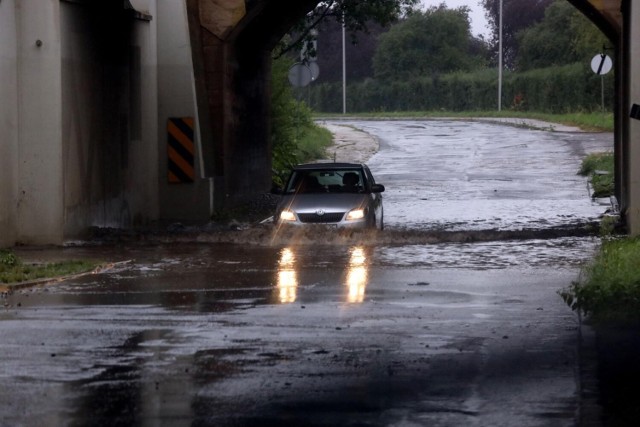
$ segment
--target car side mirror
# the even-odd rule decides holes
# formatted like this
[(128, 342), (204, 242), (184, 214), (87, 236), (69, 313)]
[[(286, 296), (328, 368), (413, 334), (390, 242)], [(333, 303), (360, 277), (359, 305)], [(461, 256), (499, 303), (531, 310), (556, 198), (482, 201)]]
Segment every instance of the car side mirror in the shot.
[(374, 193), (381, 193), (385, 191), (385, 189), (384, 185), (380, 184), (373, 184), (371, 188), (371, 191)]
[(275, 186), (270, 190), (271, 194), (278, 195), (282, 195), (283, 193), (283, 189), (281, 187)]

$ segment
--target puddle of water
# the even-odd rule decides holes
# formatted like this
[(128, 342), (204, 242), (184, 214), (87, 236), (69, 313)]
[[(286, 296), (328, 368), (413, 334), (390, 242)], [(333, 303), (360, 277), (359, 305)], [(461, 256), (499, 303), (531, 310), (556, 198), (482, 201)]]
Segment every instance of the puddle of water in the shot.
[[(39, 288), (19, 291), (8, 297), (12, 309), (22, 310), (37, 306), (124, 307), (164, 307), (186, 312), (216, 313), (252, 308), (258, 305), (306, 304), (319, 301), (358, 304), (366, 301), (381, 290), (380, 274), (385, 271), (462, 270), (475, 271), (513, 269), (520, 271), (543, 268), (578, 272), (580, 267), (592, 258), (600, 239), (589, 237), (564, 237), (553, 239), (515, 240), (466, 243), (416, 243), (365, 245), (353, 244), (349, 245), (311, 244), (281, 246), (245, 246), (224, 244), (204, 245), (182, 245), (156, 248), (144, 258), (119, 265), (118, 271), (83, 277), (47, 288)], [(408, 275), (402, 289), (415, 292), (430, 293), (435, 292), (428, 278), (410, 279)], [(384, 285), (383, 290), (396, 292), (395, 285)]]

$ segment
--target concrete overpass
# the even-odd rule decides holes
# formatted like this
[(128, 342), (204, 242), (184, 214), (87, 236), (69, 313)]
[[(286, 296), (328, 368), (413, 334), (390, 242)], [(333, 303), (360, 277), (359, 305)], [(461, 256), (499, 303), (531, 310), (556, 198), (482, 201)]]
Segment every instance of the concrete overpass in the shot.
[[(318, 0), (171, 0), (0, 0), (0, 121), (4, 133), (0, 143), (0, 247), (17, 244), (58, 244), (82, 236), (90, 226), (121, 227), (142, 226), (158, 220), (207, 220), (215, 209), (237, 203), (256, 192), (266, 191), (270, 185), (269, 90), (270, 52), (292, 24), (314, 6)], [(640, 100), (640, 3), (629, 0), (568, 0), (596, 23), (615, 45), (616, 81), (616, 180), (618, 196), (630, 233), (640, 235), (640, 121), (629, 118), (631, 106)]]

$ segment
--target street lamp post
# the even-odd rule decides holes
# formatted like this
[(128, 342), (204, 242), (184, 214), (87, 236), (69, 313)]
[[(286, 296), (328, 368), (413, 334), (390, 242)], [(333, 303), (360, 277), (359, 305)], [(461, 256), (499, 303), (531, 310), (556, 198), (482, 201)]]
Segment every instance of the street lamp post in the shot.
[(345, 27), (344, 16), (343, 14), (342, 31), (342, 69), (343, 101), (343, 114), (346, 114), (346, 56)]
[(498, 111), (501, 111), (502, 105), (502, 91), (503, 57), (503, 48), (502, 44), (503, 34), (503, 0), (499, 0), (499, 46), (498, 83)]

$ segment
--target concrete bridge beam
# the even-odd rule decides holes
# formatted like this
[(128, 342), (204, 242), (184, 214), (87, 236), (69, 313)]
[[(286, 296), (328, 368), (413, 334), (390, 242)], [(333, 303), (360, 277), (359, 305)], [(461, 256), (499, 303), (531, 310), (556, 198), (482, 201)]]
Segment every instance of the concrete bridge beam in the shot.
[(216, 203), (219, 208), (232, 207), (268, 190), (271, 184), (270, 107), (270, 86), (271, 52), (293, 24), (317, 4), (317, 0), (300, 0), (293, 2), (278, 0), (259, 0), (252, 2), (241, 0), (187, 0), (187, 5), (200, 119), (202, 129), (203, 145), (208, 147), (209, 151), (204, 153), (207, 175), (215, 177), (217, 198)]
[(623, 152), (624, 162), (622, 166), (626, 172), (625, 176), (627, 193), (624, 204), (626, 221), (630, 234), (635, 235), (640, 235), (640, 120), (629, 118), (630, 111), (633, 104), (640, 104), (640, 3), (626, 0), (623, 6), (625, 14), (625, 29), (624, 34), (625, 56), (627, 60), (626, 68), (627, 72), (624, 84), (625, 88), (624, 93), (622, 114), (626, 129)]

